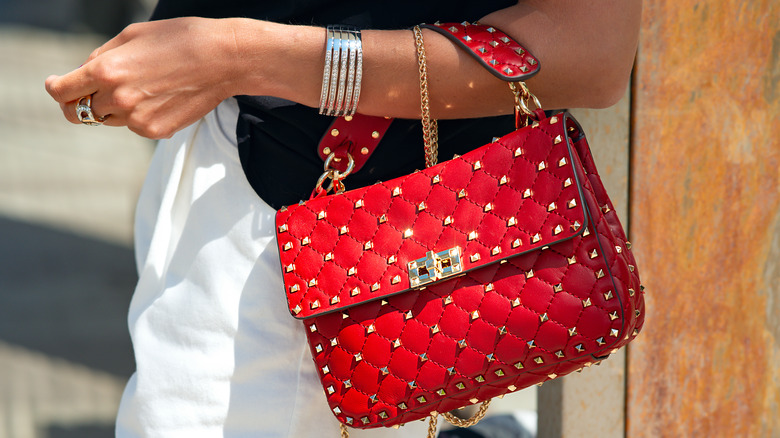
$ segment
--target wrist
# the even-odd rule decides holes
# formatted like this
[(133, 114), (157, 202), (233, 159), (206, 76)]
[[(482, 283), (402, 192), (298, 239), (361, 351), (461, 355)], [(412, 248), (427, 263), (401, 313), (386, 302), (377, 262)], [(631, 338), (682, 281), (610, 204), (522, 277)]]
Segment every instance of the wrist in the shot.
[(227, 20), (235, 42), (229, 62), (233, 65), (235, 84), (233, 88), (236, 94), (275, 96), (311, 106), (316, 107), (319, 102), (322, 69), (324, 64), (325, 32), (324, 28), (284, 24), (244, 18), (236, 18)]

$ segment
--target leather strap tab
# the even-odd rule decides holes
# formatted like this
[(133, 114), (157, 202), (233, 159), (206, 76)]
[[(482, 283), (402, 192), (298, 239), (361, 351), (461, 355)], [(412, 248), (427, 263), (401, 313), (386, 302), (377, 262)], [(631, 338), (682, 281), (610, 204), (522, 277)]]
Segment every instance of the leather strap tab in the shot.
[(352, 116), (336, 118), (319, 143), (317, 153), (324, 162), (330, 154), (334, 152), (335, 156), (331, 167), (341, 172), (345, 171), (347, 167), (347, 154), (351, 155), (354, 161), (353, 173), (359, 171), (376, 148), (392, 122), (392, 118), (370, 116), (356, 114)]
[(455, 42), (469, 53), (476, 59), (489, 71), (500, 79), (510, 82), (525, 81), (539, 72), (540, 65), (538, 60), (516, 41), (500, 30), (491, 26), (466, 22), (460, 23), (438, 23), (432, 24), (421, 25), (421, 27), (437, 31)]

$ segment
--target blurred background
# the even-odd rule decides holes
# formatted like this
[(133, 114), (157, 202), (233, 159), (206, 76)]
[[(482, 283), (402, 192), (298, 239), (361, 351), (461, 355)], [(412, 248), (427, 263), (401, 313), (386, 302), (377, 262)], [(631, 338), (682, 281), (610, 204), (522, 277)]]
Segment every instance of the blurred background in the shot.
[(133, 208), (154, 144), (123, 129), (88, 128), (67, 124), (57, 106), (43, 89), (46, 76), (65, 73), (81, 65), (91, 51), (131, 22), (145, 19), (151, 12), (152, 2), (139, 0), (115, 0), (104, 2), (80, 0), (0, 0), (0, 438), (100, 438), (113, 436), (114, 417), (125, 382), (135, 368), (126, 323), (127, 309), (136, 279), (131, 243)]

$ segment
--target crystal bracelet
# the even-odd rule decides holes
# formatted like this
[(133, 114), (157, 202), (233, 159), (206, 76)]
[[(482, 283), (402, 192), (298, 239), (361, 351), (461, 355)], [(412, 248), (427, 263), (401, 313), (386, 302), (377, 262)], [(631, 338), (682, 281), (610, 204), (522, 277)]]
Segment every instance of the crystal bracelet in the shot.
[(320, 104), (319, 109), (320, 114), (332, 116), (351, 116), (356, 112), (360, 94), (362, 75), (362, 46), (360, 30), (351, 26), (339, 25), (328, 25), (327, 30), (327, 38)]

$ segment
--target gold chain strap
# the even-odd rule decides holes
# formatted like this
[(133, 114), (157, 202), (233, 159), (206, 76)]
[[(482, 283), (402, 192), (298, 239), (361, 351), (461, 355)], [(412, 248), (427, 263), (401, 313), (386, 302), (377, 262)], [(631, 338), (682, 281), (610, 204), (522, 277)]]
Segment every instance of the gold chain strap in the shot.
[(529, 90), (524, 82), (509, 82), (508, 84), (514, 95), (516, 113), (519, 117), (518, 119), (522, 124), (522, 126), (527, 126), (530, 118), (536, 119), (536, 116), (533, 111), (529, 108), (528, 104), (531, 100), (537, 109), (541, 109), (542, 107), (538, 98), (533, 94)]
[(485, 415), (490, 404), (491, 400), (485, 400), (481, 405), (478, 410), (471, 418), (465, 419), (461, 419), (457, 417), (451, 413), (444, 413), (443, 416), (447, 422), (455, 426), (464, 428), (469, 427), (475, 425), (484, 418)]
[(436, 120), (430, 118), (430, 106), (428, 86), (426, 55), (421, 28), (418, 26), (414, 26), (415, 41), (417, 50), (420, 79), (421, 107), (421, 119), (423, 134), (426, 164), (426, 168), (437, 164), (438, 152), (438, 125)]
[(438, 417), (437, 419), (437, 414), (436, 412), (432, 412), (429, 419), (428, 433), (427, 438), (436, 438), (437, 427)]

